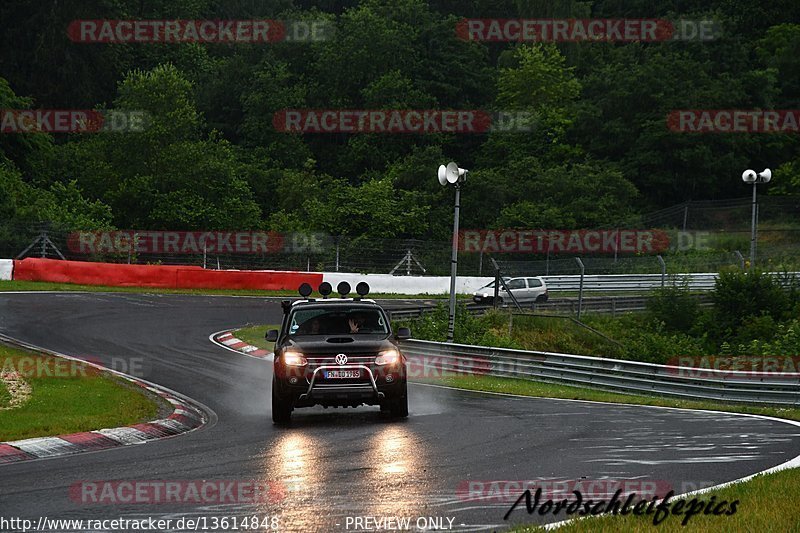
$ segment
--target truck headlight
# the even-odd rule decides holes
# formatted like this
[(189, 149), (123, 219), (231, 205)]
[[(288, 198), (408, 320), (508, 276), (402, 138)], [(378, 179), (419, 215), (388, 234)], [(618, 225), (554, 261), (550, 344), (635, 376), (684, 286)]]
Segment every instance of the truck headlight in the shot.
[(284, 364), (288, 366), (301, 367), (306, 366), (308, 363), (307, 359), (304, 357), (302, 353), (295, 351), (288, 351), (283, 354), (283, 360)]
[(395, 365), (400, 362), (401, 357), (399, 351), (396, 349), (389, 349), (379, 353), (375, 360), (375, 364), (381, 366), (391, 365)]

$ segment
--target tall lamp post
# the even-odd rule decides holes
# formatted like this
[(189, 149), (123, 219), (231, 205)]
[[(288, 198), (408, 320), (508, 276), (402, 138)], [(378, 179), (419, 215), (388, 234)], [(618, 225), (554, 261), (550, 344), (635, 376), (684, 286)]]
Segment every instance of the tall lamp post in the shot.
[(762, 183), (767, 183), (771, 180), (772, 174), (768, 168), (759, 173), (749, 169), (743, 172), (742, 179), (746, 184), (752, 184), (753, 188), (752, 193), (752, 207), (751, 230), (750, 264), (751, 271), (755, 266), (756, 253), (758, 208), (757, 207), (757, 184)]
[(456, 288), (457, 266), (458, 237), (459, 225), (460, 201), (460, 192), (461, 186), (466, 180), (468, 170), (460, 168), (455, 162), (451, 162), (446, 166), (441, 164), (438, 170), (438, 181), (443, 186), (454, 185), (456, 191), (455, 196), (454, 221), (452, 242), (451, 271), (449, 305), (449, 320), (448, 327), (447, 342), (453, 342), (456, 306)]

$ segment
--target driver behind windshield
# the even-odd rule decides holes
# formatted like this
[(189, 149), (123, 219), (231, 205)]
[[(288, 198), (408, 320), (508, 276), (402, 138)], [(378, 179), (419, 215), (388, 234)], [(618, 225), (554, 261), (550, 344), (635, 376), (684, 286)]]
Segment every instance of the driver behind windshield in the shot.
[(343, 313), (329, 313), (315, 316), (304, 321), (297, 326), (295, 335), (342, 335), (362, 333), (371, 333), (380, 332), (381, 328), (377, 316), (371, 313), (358, 312), (349, 314)]
[(356, 312), (351, 314), (348, 318), (347, 324), (349, 328), (349, 333), (379, 333), (383, 332), (382, 323), (379, 319), (379, 314), (372, 312)]
[(355, 316), (348, 319), (349, 333), (358, 333), (363, 330), (365, 319), (364, 317)]
[(321, 318), (317, 316), (310, 319), (302, 323), (298, 328), (296, 334), (301, 335), (315, 335), (322, 334), (322, 322)]

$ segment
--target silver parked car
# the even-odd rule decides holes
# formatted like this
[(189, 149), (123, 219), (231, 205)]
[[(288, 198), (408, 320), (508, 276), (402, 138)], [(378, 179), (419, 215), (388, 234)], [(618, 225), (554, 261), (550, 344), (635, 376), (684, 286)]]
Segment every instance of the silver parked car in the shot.
[[(503, 280), (506, 286), (520, 304), (542, 303), (547, 301), (548, 297), (548, 292), (545, 281), (539, 277), (515, 277), (517, 278), (504, 277)], [(485, 305), (493, 305), (495, 285), (494, 281), (477, 290), (473, 295), (473, 299), (475, 303)], [(501, 283), (498, 295), (498, 305), (512, 305), (513, 303), (510, 296)]]

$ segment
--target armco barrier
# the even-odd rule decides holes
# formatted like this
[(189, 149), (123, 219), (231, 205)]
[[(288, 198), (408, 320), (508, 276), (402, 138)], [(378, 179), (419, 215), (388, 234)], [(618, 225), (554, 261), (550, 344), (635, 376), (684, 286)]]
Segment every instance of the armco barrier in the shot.
[(409, 359), (438, 372), (445, 371), (461, 374), (482, 374), (572, 385), (637, 394), (656, 394), (691, 399), (710, 399), (749, 404), (800, 405), (800, 373), (761, 374), (742, 371), (729, 371), (693, 369), (614, 359), (544, 352), (539, 352), (414, 340), (401, 342), (401, 348)]
[[(610, 292), (650, 290), (662, 286), (662, 274), (623, 274), (621, 275), (584, 275), (583, 284), (584, 291), (606, 291)], [(664, 277), (664, 284), (669, 286), (675, 283), (682, 286), (686, 285), (688, 289), (696, 291), (706, 291), (714, 288), (718, 274), (714, 273), (672, 274)], [(576, 275), (566, 276), (544, 276), (545, 281), (549, 290), (554, 291), (578, 291), (580, 287), (580, 276)]]
[[(645, 296), (601, 296), (599, 297), (586, 297), (580, 302), (582, 313), (607, 314), (614, 316), (622, 313), (637, 312), (646, 310), (649, 297)], [(539, 312), (576, 314), (579, 303), (578, 298), (560, 298), (551, 299), (544, 303), (528, 304), (521, 306), (524, 312)], [(393, 320), (399, 320), (419, 317), (424, 313), (434, 311), (437, 306), (430, 304), (413, 307), (387, 308)], [(481, 315), (494, 307), (489, 305), (474, 305), (471, 301), (461, 299), (458, 303), (465, 304), (467, 311), (475, 315)], [(700, 307), (709, 307), (713, 305), (712, 294), (693, 294), (692, 296)], [(505, 302), (500, 308), (509, 311), (517, 311), (511, 302)]]
[(13, 279), (13, 268), (14, 264), (13, 260), (5, 259), (0, 259), (0, 281), (9, 281)]
[[(347, 281), (353, 286), (360, 281), (368, 282), (373, 292), (411, 294), (440, 294), (449, 293), (450, 280), (449, 276), (397, 276), (385, 274), (370, 274), (364, 275), (349, 273), (327, 273), (323, 273), (324, 279), (334, 287), (341, 281)], [(662, 274), (621, 274), (619, 275), (585, 275), (583, 281), (583, 292), (645, 292), (662, 286)], [(675, 284), (686, 287), (693, 291), (709, 291), (714, 289), (718, 273), (689, 273), (664, 276), (663, 283), (668, 286)], [(550, 292), (578, 292), (581, 285), (581, 275), (566, 275), (562, 276), (542, 276)], [(462, 294), (471, 293), (493, 281), (492, 277), (457, 276), (456, 292)]]
[[(409, 294), (449, 294), (450, 276), (406, 276), (383, 274), (362, 274), (327, 272), (322, 275), (334, 288), (340, 281), (346, 281), (353, 286), (360, 281), (366, 281), (370, 286), (372, 292)], [(661, 286), (662, 278), (660, 274), (627, 274), (625, 275), (588, 275), (584, 277), (584, 292), (602, 291), (607, 292), (647, 291)], [(690, 289), (700, 291), (713, 289), (718, 275), (714, 273), (700, 273), (698, 274), (683, 274), (665, 277), (665, 284), (680, 283), (687, 283)], [(542, 276), (549, 290), (553, 292), (564, 291), (577, 292), (580, 288), (581, 277), (577, 274), (563, 276)], [(471, 293), (493, 281), (493, 277), (458, 276), (456, 282), (456, 292), (462, 294)]]
[(164, 265), (135, 265), (28, 258), (20, 261), (14, 260), (14, 280), (39, 281), (104, 286), (168, 288), (254, 289), (259, 290), (295, 290), (304, 282), (316, 287), (322, 282), (322, 274), (314, 273), (269, 271), (257, 271), (207, 270), (200, 267)]
[[(335, 289), (339, 282), (346, 281), (353, 287), (359, 282), (363, 281), (369, 284), (371, 292), (376, 293), (419, 294), (440, 294), (449, 293), (450, 283), (450, 276), (398, 276), (387, 274), (366, 274), (327, 272), (323, 274), (324, 281), (329, 282)], [(494, 277), (482, 277), (458, 276), (456, 283), (456, 292), (461, 294), (473, 292), (478, 289), (493, 281)]]
[[(639, 291), (648, 291), (662, 286), (662, 274), (623, 274), (619, 275), (584, 275), (583, 290), (587, 292), (597, 291), (612, 292)], [(671, 274), (664, 277), (663, 282), (667, 287), (676, 284), (681, 287), (685, 285), (691, 291), (710, 291), (714, 289), (719, 273), (686, 273), (684, 274)], [(549, 291), (578, 291), (580, 287), (580, 276), (570, 275), (568, 276), (543, 276)], [(787, 273), (791, 277), (797, 277), (799, 273)], [(773, 272), (772, 275), (781, 276), (785, 274)]]

